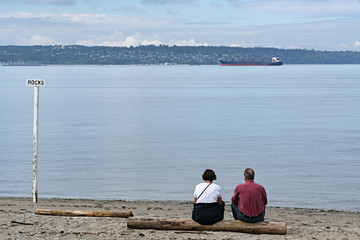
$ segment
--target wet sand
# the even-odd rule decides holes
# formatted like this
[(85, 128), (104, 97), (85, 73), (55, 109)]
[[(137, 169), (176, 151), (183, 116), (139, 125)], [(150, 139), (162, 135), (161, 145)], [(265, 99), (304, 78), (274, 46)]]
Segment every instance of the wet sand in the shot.
[[(188, 202), (165, 201), (121, 201), (99, 200), (65, 199), (39, 199), (38, 203), (33, 203), (31, 198), (0, 198), (0, 239), (131, 239), (175, 239), (198, 240), (222, 239), (226, 240), (245, 239), (255, 240), (260, 239), (270, 240), (287, 239), (328, 239), (345, 240), (360, 239), (360, 213), (318, 210), (314, 209), (296, 209), (268, 207), (266, 211), (265, 221), (287, 222), (287, 235), (247, 234), (248, 233), (199, 231), (147, 230), (127, 229), (127, 218), (95, 217), (73, 217), (34, 215), (36, 209), (92, 210), (99, 211), (132, 211), (135, 217), (191, 218), (192, 203)], [(232, 219), (230, 206), (226, 204), (225, 219)]]

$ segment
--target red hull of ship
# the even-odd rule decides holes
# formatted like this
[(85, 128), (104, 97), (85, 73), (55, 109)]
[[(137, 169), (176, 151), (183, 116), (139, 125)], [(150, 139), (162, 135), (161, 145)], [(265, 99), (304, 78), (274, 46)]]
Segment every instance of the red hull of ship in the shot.
[(274, 66), (279, 66), (279, 64), (220, 64), (220, 66), (271, 66), (276, 65)]

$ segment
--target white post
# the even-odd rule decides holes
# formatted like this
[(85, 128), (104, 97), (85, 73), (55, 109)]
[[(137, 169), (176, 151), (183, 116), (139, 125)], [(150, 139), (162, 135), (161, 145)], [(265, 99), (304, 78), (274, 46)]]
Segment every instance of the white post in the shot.
[(34, 114), (33, 133), (33, 186), (32, 190), (33, 202), (37, 204), (38, 199), (37, 184), (37, 160), (38, 140), (38, 116), (39, 96), (39, 87), (35, 86), (37, 87), (34, 87)]
[(45, 80), (39, 79), (26, 79), (26, 86), (29, 86), (34, 87), (34, 112), (33, 133), (33, 186), (32, 190), (33, 202), (37, 203), (38, 199), (37, 182), (37, 161), (38, 153), (37, 155), (38, 147), (38, 117), (39, 97), (39, 87), (45, 87)]

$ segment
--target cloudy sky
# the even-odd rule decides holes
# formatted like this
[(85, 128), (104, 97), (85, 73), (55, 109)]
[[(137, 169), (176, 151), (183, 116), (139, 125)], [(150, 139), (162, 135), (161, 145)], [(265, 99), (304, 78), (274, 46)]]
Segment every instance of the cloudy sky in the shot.
[(133, 46), (153, 44), (200, 46), (211, 46), (274, 47), (290, 49), (295, 48), (325, 50), (347, 50), (360, 51), (360, 0), (0, 0), (0, 45), (49, 45), (76, 44), (92, 46), (96, 45), (107, 46)]

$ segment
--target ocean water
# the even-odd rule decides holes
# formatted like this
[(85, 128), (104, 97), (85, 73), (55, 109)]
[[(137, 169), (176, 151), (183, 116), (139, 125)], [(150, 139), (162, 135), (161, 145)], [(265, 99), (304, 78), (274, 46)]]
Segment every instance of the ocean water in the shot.
[(164, 66), (62, 66), (0, 67), (0, 196), (31, 197), (32, 189), (33, 87), (25, 87), (25, 79), (30, 78), (46, 79), (46, 87), (40, 89), (39, 120), (38, 191), (39, 197), (145, 200), (192, 200), (195, 185), (202, 181), (201, 174), (207, 168), (213, 169), (217, 175), (216, 183), (222, 187), (224, 201), (230, 201), (235, 186), (243, 181), (243, 170), (251, 166), (256, 172), (255, 181), (266, 187), (270, 206), (315, 208), (360, 211), (360, 65), (285, 65), (280, 67)]

